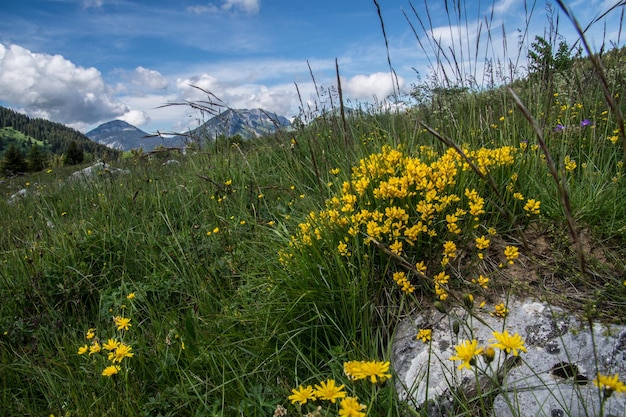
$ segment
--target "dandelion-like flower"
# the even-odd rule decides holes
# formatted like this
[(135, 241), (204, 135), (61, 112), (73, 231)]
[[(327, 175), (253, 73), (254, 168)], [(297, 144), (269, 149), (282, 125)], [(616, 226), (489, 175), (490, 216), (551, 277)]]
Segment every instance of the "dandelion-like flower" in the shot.
[(79, 347), (78, 351), (78, 355), (82, 355), (88, 352), (89, 350), (89, 349), (88, 345), (84, 344), (86, 345)]
[(478, 341), (475, 339), (471, 340), (465, 340), (462, 344), (455, 346), (456, 355), (449, 358), (451, 360), (459, 360), (463, 362), (458, 366), (458, 369), (466, 368), (469, 370), (474, 361), (476, 356), (480, 354), (484, 349), (478, 347)]
[(119, 366), (115, 365), (110, 365), (112, 366), (107, 366), (103, 371), (101, 375), (106, 377), (110, 377), (118, 373), (121, 369)]
[(514, 356), (518, 356), (518, 351), (528, 352), (524, 346), (524, 341), (518, 333), (510, 335), (506, 329), (504, 332), (493, 332), (494, 339), (490, 339), (490, 341), (497, 342), (490, 345), (491, 347), (500, 349), (504, 351), (508, 354), (512, 352)]
[(117, 327), (117, 330), (129, 330), (129, 327), (133, 326), (130, 323), (131, 319), (119, 316), (117, 316), (112, 319)]
[(369, 378), (371, 383), (383, 382), (387, 379), (391, 378), (391, 374), (388, 373), (390, 364), (388, 361), (383, 362), (377, 361), (351, 361), (344, 363), (344, 372), (351, 380), (356, 380)]
[(126, 298), (130, 300), (134, 299), (135, 298), (135, 294), (136, 293), (132, 292), (128, 294)]
[(335, 403), (337, 399), (345, 398), (347, 393), (343, 390), (345, 386), (344, 385), (336, 386), (334, 379), (330, 379), (322, 382), (318, 385), (315, 385), (313, 395), (315, 395), (318, 399), (332, 401), (330, 402)]
[(116, 350), (120, 343), (114, 339), (108, 339), (108, 341), (102, 345), (103, 348), (109, 351), (111, 351)]
[(312, 400), (312, 401), (316, 399), (312, 386), (308, 385), (310, 386), (305, 386), (307, 387), (300, 386), (296, 389), (292, 389), (292, 394), (288, 398), (293, 404), (298, 403), (303, 406), (307, 401)]
[(89, 348), (89, 354), (90, 356), (95, 353), (97, 353), (101, 351), (101, 346), (96, 340)]
[(417, 340), (420, 340), (424, 343), (428, 343), (431, 339), (432, 341), (432, 329), (420, 329), (416, 337)]
[(86, 333), (85, 337), (86, 339), (90, 339), (94, 338), (95, 334), (95, 328), (89, 328), (87, 332)]
[(361, 410), (364, 410), (368, 407), (358, 402), (358, 398), (352, 397), (347, 397), (341, 401), (340, 405), (339, 416), (342, 417), (364, 417), (367, 415)]
[(617, 374), (613, 375), (613, 376), (598, 374), (596, 379), (593, 380), (594, 385), (603, 390), (607, 398), (611, 396), (613, 392), (622, 393), (626, 393), (626, 386), (623, 382), (619, 380), (619, 375)]
[(123, 343), (120, 343), (115, 350), (108, 355), (108, 359), (115, 363), (119, 363), (125, 358), (130, 358), (134, 356), (133, 351), (131, 353), (132, 347)]

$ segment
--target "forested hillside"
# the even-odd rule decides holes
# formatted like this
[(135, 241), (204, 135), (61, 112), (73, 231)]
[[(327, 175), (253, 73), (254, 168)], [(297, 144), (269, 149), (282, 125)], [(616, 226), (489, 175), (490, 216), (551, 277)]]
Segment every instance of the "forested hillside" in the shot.
[(33, 144), (37, 144), (51, 154), (62, 154), (66, 152), (71, 142), (76, 142), (84, 152), (89, 153), (97, 157), (116, 158), (119, 152), (92, 141), (86, 136), (76, 130), (62, 124), (39, 118), (32, 118), (8, 108), (0, 107), (0, 151), (0, 155), (7, 149), (10, 143), (14, 143), (24, 151), (28, 150)]

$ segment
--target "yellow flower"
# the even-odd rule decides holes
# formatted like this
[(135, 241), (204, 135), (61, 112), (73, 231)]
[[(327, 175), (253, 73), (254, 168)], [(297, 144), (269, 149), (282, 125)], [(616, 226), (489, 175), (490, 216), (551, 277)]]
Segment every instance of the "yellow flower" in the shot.
[(132, 347), (121, 342), (117, 347), (114, 352), (109, 353), (108, 359), (115, 363), (116, 362), (121, 362), (125, 358), (129, 358), (134, 356), (134, 353), (131, 353)]
[(340, 242), (337, 248), (340, 255), (346, 257), (348, 257), (352, 255), (348, 249), (348, 247), (344, 242)]
[(89, 348), (88, 345), (84, 344), (86, 345), (79, 347), (78, 352), (79, 355), (82, 355), (88, 352)]
[(120, 342), (119, 342), (114, 339), (107, 339), (109, 340), (105, 343), (104, 343), (102, 347), (107, 350), (110, 351), (114, 350), (119, 346)]
[(458, 366), (458, 369), (466, 368), (469, 369), (475, 359), (475, 356), (479, 355), (484, 349), (478, 347), (478, 341), (475, 339), (471, 340), (465, 340), (463, 344), (455, 346), (456, 355), (449, 358), (451, 360), (459, 360), (463, 362)]
[(128, 294), (126, 298), (130, 300), (135, 298), (135, 294), (136, 293), (132, 292)]
[(133, 326), (130, 323), (131, 319), (119, 316), (117, 316), (112, 319), (117, 327), (117, 330), (129, 330), (129, 327)]
[(507, 316), (509, 312), (509, 310), (504, 303), (500, 303), (502, 304), (495, 305), (494, 308), (494, 312), (490, 313), (493, 316), (503, 318)]
[(455, 243), (451, 241), (448, 241), (444, 242), (443, 247), (445, 257), (454, 258), (456, 257), (456, 252), (457, 248)]
[(96, 341), (89, 347), (89, 355), (100, 352), (101, 348), (100, 344)]
[(619, 375), (617, 374), (610, 376), (606, 375), (598, 374), (596, 379), (594, 379), (594, 385), (601, 389), (605, 391), (605, 393), (608, 398), (613, 392), (622, 393), (626, 393), (626, 386), (623, 382), (619, 380)]
[(488, 248), (490, 244), (490, 240), (485, 237), (486, 236), (482, 236), (480, 237), (475, 239), (476, 248), (480, 250), (486, 249)]
[(92, 339), (95, 335), (95, 328), (90, 328), (86, 333), (86, 339)]
[(432, 338), (432, 329), (420, 329), (416, 337), (417, 340), (421, 340), (424, 344), (425, 343), (429, 342)]
[(330, 402), (335, 403), (337, 399), (346, 398), (346, 392), (342, 391), (345, 385), (336, 386), (334, 379), (330, 379), (322, 382), (318, 385), (315, 385), (313, 395), (315, 395), (318, 399), (332, 401)]
[(304, 405), (307, 401), (311, 400), (315, 400), (316, 398), (313, 392), (313, 389), (310, 385), (306, 387), (300, 386), (296, 389), (292, 389), (292, 394), (288, 398), (294, 405), (297, 401), (300, 405)]
[(102, 373), (102, 376), (110, 377), (118, 373), (121, 369), (119, 366), (115, 365), (112, 365), (105, 368)]
[(341, 401), (340, 405), (339, 416), (342, 417), (364, 417), (367, 415), (361, 410), (364, 410), (368, 407), (358, 402), (358, 398), (352, 397), (347, 397)]
[(340, 172), (340, 168), (334, 168), (330, 170), (330, 173), (333, 175), (338, 175)]
[(575, 169), (577, 166), (577, 164), (575, 160), (571, 159), (569, 155), (566, 155), (564, 159), (564, 164), (566, 171), (570, 172), (575, 170)]
[(514, 356), (518, 356), (518, 351), (528, 352), (524, 346), (524, 341), (519, 334), (510, 335), (506, 329), (503, 333), (493, 332), (494, 339), (490, 339), (490, 341), (498, 342), (490, 345), (491, 347), (500, 349), (506, 352), (507, 354), (512, 352)]
[(517, 247), (511, 246), (507, 246), (504, 251), (504, 255), (506, 256), (508, 263), (512, 265), (514, 262), (519, 256), (519, 251)]
[(526, 205), (525, 203), (524, 210), (529, 214), (537, 215), (540, 214), (540, 201), (537, 201), (533, 199), (528, 199)]
[(357, 380), (369, 378), (371, 383), (377, 383), (379, 378), (381, 383), (387, 379), (391, 378), (391, 374), (388, 373), (390, 364), (390, 362), (370, 361), (350, 361), (345, 363), (344, 364), (344, 372), (351, 380)]
[(232, 185), (232, 179), (228, 179), (230, 180), (226, 180), (224, 183), (225, 186), (228, 186)]
[(488, 287), (488, 283), (490, 280), (489, 278), (484, 276), (482, 274), (476, 279), (472, 279), (472, 283), (478, 284), (480, 286), (485, 289), (489, 288)]

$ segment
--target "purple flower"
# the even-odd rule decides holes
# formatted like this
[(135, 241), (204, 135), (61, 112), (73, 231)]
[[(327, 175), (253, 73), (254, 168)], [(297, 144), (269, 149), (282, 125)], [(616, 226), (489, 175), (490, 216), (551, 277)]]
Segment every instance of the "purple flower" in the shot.
[(565, 128), (566, 127), (561, 124), (557, 124), (555, 128), (554, 129), (555, 132), (559, 132), (565, 129)]
[(583, 120), (582, 120), (580, 124), (582, 128), (583, 127), (590, 126), (592, 124), (590, 120), (589, 119), (585, 119)]

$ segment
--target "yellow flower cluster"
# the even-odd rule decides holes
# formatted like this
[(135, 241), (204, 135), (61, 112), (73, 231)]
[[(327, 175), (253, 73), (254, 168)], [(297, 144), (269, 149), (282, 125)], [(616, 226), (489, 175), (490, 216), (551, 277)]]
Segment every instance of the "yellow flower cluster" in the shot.
[[(338, 415), (341, 417), (366, 417), (365, 411), (367, 407), (359, 402), (359, 398), (355, 396), (349, 396), (344, 384), (338, 385), (334, 379), (328, 379), (317, 384), (305, 386), (301, 385), (297, 388), (291, 389), (292, 393), (288, 398), (292, 404), (304, 405), (308, 402), (317, 400), (328, 401), (333, 404), (340, 399)], [(386, 361), (350, 361), (344, 363), (344, 373), (349, 379), (354, 381), (363, 379), (367, 379), (373, 384), (385, 381), (392, 377), (389, 372), (390, 362)]]
[[(90, 345), (86, 344), (78, 348), (77, 355), (84, 355), (88, 353), (89, 356), (102, 352), (108, 352), (107, 357), (108, 365), (104, 367), (101, 375), (107, 377), (111, 377), (121, 371), (120, 365), (124, 359), (133, 357), (132, 346), (123, 342), (123, 338), (109, 338), (105, 343), (101, 344), (96, 334), (96, 328), (89, 328), (85, 334), (85, 338), (92, 341)], [(112, 319), (117, 331), (127, 332), (132, 326), (130, 317), (116, 316)], [(135, 293), (129, 293), (126, 298), (129, 300), (135, 300)]]
[[(416, 156), (406, 154), (401, 147), (395, 149), (385, 144), (380, 152), (369, 155), (352, 168), (350, 179), (341, 183), (338, 192), (326, 201), (324, 210), (307, 214), (305, 221), (299, 224), (297, 233), (292, 237), (289, 251), (280, 251), (279, 260), (287, 265), (297, 251), (307, 255), (311, 251), (328, 255), (334, 252), (346, 258), (363, 250), (364, 246), (380, 248), (392, 256), (403, 257), (412, 264), (421, 264), (420, 273), (426, 274), (426, 261), (430, 266), (432, 259), (424, 259), (425, 254), (439, 249), (442, 256), (433, 274), (440, 272), (434, 280), (435, 293), (440, 300), (446, 300), (449, 276), (444, 272), (450, 262), (457, 257), (460, 248), (464, 249), (474, 240), (478, 258), (483, 259), (483, 251), (489, 247), (490, 239), (475, 232), (486, 215), (486, 202), (477, 189), (457, 185), (460, 173), (471, 170), (470, 164), (451, 148), (440, 155), (430, 147), (422, 146), (416, 152)], [(487, 174), (498, 168), (511, 166), (515, 161), (516, 148), (506, 146), (494, 149), (464, 150), (465, 154), (482, 173)], [(405, 293), (413, 291), (413, 287), (406, 278), (394, 274), (394, 279)], [(530, 214), (538, 214), (540, 202), (528, 199), (526, 211)], [(490, 235), (497, 233), (493, 228), (489, 228)], [(333, 174), (340, 174), (336, 169)]]
[(415, 288), (409, 281), (406, 276), (405, 272), (399, 271), (401, 272), (395, 272), (393, 275), (393, 280), (400, 286), (402, 291), (406, 294), (408, 294), (414, 292)]

